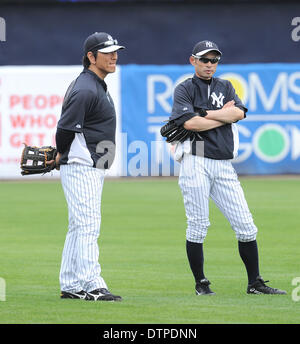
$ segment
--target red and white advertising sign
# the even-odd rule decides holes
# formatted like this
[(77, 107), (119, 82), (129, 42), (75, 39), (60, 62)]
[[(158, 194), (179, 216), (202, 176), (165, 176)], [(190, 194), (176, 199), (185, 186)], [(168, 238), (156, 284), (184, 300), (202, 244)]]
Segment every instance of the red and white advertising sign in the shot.
[[(82, 66), (8, 66), (0, 68), (0, 179), (23, 178), (40, 178), (42, 176), (21, 176), (20, 171), (20, 159), (24, 142), (28, 145), (45, 146), (55, 146), (55, 140), (56, 126), (61, 114), (61, 109), (64, 96), (68, 86), (79, 74), (83, 68)], [(107, 82), (110, 94), (114, 100), (117, 114), (119, 115), (119, 83), (119, 68), (115, 73), (110, 75), (104, 80)], [(109, 174), (114, 175), (118, 175), (118, 152), (117, 157)], [(42, 178), (49, 177), (59, 176), (59, 172), (55, 170), (52, 174), (46, 174)]]

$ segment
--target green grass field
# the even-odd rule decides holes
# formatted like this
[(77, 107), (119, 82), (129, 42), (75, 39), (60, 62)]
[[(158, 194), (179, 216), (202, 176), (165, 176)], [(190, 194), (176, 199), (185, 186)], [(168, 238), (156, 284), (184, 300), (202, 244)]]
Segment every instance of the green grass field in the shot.
[(67, 229), (67, 209), (60, 181), (18, 182), (0, 182), (1, 202), (0, 277), (6, 281), (6, 301), (0, 301), (0, 324), (7, 324), (89, 324), (280, 324), (291, 324), (300, 323), (300, 303), (292, 300), (293, 279), (300, 276), (299, 218), (300, 208), (299, 198), (300, 178), (266, 178), (240, 178), (247, 200), (259, 230), (257, 239), (260, 253), (260, 268), (263, 278), (270, 281), (269, 285), (287, 290), (288, 294), (283, 296), (249, 295), (245, 293), (247, 282), (245, 269), (239, 256), (235, 236), (228, 223), (215, 205), (211, 204), (211, 225), (205, 243), (205, 273), (212, 283), (212, 288), (217, 294), (213, 296), (196, 297), (194, 293), (194, 282), (187, 262), (185, 250), (185, 216), (181, 194), (176, 179), (169, 178), (135, 179), (107, 179), (104, 184), (102, 207), (102, 222), (100, 240), (100, 259), (103, 275), (111, 291), (122, 296), (124, 300), (120, 303), (89, 302), (78, 300), (60, 300), (58, 277), (62, 250)]

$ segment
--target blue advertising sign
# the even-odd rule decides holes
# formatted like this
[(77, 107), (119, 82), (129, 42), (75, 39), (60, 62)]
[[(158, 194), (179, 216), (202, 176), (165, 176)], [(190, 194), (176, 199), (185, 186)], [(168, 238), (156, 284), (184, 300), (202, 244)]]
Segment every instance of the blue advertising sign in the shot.
[[(249, 109), (246, 119), (238, 123), (240, 142), (239, 155), (233, 162), (238, 173), (243, 174), (267, 174), (300, 173), (300, 64), (249, 64), (247, 65), (220, 65), (215, 76), (227, 79), (231, 81), (237, 93)], [(179, 164), (173, 160), (172, 146), (164, 142), (160, 135), (160, 129), (171, 113), (173, 91), (175, 86), (185, 79), (192, 76), (194, 72), (193, 67), (189, 65), (182, 66), (176, 65), (159, 66), (147, 65), (126, 65), (121, 68), (121, 85), (123, 152), (124, 163), (122, 174), (134, 176), (142, 175), (178, 175)]]
[(239, 155), (234, 162), (237, 172), (241, 174), (289, 174), (300, 173), (300, 64), (251, 64), (249, 65), (237, 65), (219, 66), (218, 76), (230, 80), (241, 98), (249, 109), (246, 119), (238, 123), (240, 143)]

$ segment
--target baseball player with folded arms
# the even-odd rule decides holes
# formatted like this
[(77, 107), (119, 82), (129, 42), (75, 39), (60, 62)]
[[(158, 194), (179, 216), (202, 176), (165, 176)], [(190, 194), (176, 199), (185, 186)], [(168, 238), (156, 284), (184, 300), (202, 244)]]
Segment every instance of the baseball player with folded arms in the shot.
[(68, 207), (68, 230), (63, 250), (60, 276), (61, 298), (66, 299), (79, 299), (101, 301), (122, 301), (121, 296), (115, 295), (110, 292), (105, 281), (101, 275), (101, 267), (98, 260), (99, 256), (98, 238), (100, 234), (101, 212), (101, 197), (104, 180), (105, 172), (112, 164), (115, 152), (116, 115), (113, 101), (109, 93), (104, 79), (110, 73), (115, 72), (119, 49), (125, 48), (108, 34), (103, 32), (96, 32), (88, 37), (84, 43), (83, 71), (69, 86), (64, 99), (61, 116), (57, 126), (56, 143), (58, 154), (56, 158), (56, 163), (60, 170), (61, 181)]
[(238, 148), (238, 134), (235, 122), (245, 119), (247, 110), (237, 95), (232, 85), (229, 81), (213, 77), (222, 54), (215, 43), (208, 41), (201, 41), (194, 46), (189, 60), (196, 70), (194, 76), (180, 83), (174, 90), (174, 100), (170, 120), (175, 120), (177, 125), (198, 133), (192, 141), (188, 139), (182, 143), (177, 143), (175, 153), (175, 159), (181, 163), (179, 177), (179, 185), (182, 192), (187, 220), (186, 239), (186, 250), (189, 264), (195, 280), (195, 287), (196, 295), (209, 295), (214, 294), (210, 287), (210, 282), (204, 274), (204, 260), (203, 245), (209, 225), (209, 199), (211, 198), (227, 219), (235, 233), (238, 244), (239, 254), (245, 266), (248, 278), (247, 294), (286, 294), (285, 291), (267, 286), (260, 275), (258, 250), (256, 238), (257, 230), (236, 173), (230, 161), (236, 156)]

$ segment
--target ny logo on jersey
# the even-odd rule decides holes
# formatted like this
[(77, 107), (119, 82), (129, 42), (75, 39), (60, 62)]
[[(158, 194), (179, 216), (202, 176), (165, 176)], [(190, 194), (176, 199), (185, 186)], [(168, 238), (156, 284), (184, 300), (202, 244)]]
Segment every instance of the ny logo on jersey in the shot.
[(224, 95), (220, 92), (218, 97), (214, 91), (211, 95), (212, 100), (212, 104), (215, 105), (216, 105), (217, 108), (219, 108), (223, 107)]

